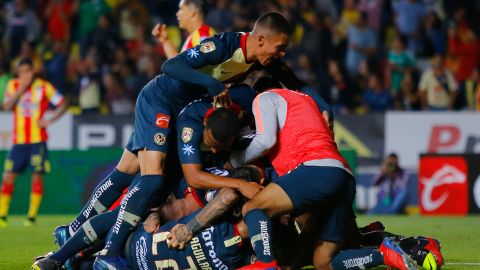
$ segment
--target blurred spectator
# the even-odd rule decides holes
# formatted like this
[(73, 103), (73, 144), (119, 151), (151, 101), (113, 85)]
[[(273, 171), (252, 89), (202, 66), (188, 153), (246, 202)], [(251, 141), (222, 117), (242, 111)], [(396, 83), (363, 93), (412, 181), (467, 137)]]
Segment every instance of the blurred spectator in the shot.
[(422, 110), (448, 110), (452, 109), (455, 101), (456, 92), (458, 87), (453, 75), (445, 66), (444, 59), (442, 55), (437, 55), (433, 58), (431, 67), (423, 72), (419, 86), (420, 95), (422, 103)]
[(228, 0), (218, 0), (214, 8), (207, 14), (205, 19), (206, 23), (211, 26), (218, 31), (222, 32), (231, 30), (233, 25), (233, 21), (234, 15), (230, 10), (228, 6)]
[(395, 98), (395, 108), (398, 110), (417, 111), (421, 109), (421, 104), (419, 95), (415, 84), (413, 78), (412, 74), (406, 74), (403, 78), (401, 85), (401, 89), (399, 94)]
[(405, 75), (411, 72), (415, 64), (412, 58), (405, 49), (406, 39), (399, 35), (394, 38), (390, 51), (389, 49), (387, 60), (388, 60), (387, 71), (386, 73), (389, 77), (390, 85), (390, 89), (393, 96), (398, 95), (401, 85), (403, 79)]
[(362, 61), (366, 61), (375, 54), (375, 50), (377, 46), (377, 43), (375, 35), (372, 30), (367, 27), (365, 19), (365, 14), (362, 13), (362, 15), (358, 17), (356, 23), (348, 29), (348, 47), (346, 57), (346, 66), (350, 76), (353, 78), (357, 74), (359, 69), (359, 65)]
[(296, 74), (298, 77), (312, 87), (317, 88), (319, 87), (319, 83), (317, 79), (318, 77), (314, 69), (314, 65), (312, 63), (311, 58), (308, 54), (304, 53), (303, 53), (299, 55), (298, 60), (298, 68)]
[(355, 4), (355, 0), (345, 0), (343, 1), (344, 5), (340, 16), (340, 20), (337, 26), (337, 39), (341, 40), (346, 38), (348, 34), (350, 27), (355, 24), (358, 23), (358, 20), (361, 15)]
[[(455, 58), (458, 64), (455, 74), (455, 76), (458, 81), (462, 81), (466, 79), (471, 73), (480, 63), (480, 42), (472, 29), (465, 23), (460, 23), (459, 25), (453, 24), (449, 27), (448, 32), (448, 46), (450, 54)], [(463, 14), (462, 10), (460, 10), (460, 14)], [(461, 21), (463, 19), (458, 19)]]
[(384, 87), (383, 82), (380, 76), (372, 72), (369, 77), (368, 83), (368, 87), (363, 96), (364, 100), (365, 108), (367, 112), (384, 112), (389, 109), (393, 108), (393, 99), (391, 94), (389, 90)]
[(396, 214), (403, 213), (408, 200), (408, 181), (409, 177), (407, 172), (399, 166), (398, 156), (394, 153), (392, 153), (384, 160), (380, 174), (376, 176), (372, 180), (372, 184), (381, 188), (377, 196), (377, 205), (369, 211), (369, 214)]
[(334, 0), (315, 0), (315, 2), (316, 10), (327, 17), (332, 19), (333, 23), (338, 21), (338, 12), (337, 7), (334, 2)]
[(1, 63), (0, 64), (0, 104), (2, 104), (6, 89), (7, 84), (8, 82), (12, 77), (11, 73), (9, 71), (9, 65), (6, 61)]
[(419, 41), (420, 27), (424, 18), (426, 14), (425, 8), (422, 2), (417, 0), (399, 0), (392, 3), (395, 16), (395, 23), (398, 30), (401, 34), (406, 36), (408, 41), (408, 49), (414, 54), (418, 51), (419, 47)]
[(68, 58), (67, 49), (65, 45), (65, 41), (54, 41), (53, 50), (53, 54), (50, 60), (45, 62), (45, 68), (47, 81), (48, 79), (58, 91), (63, 94), (67, 89), (66, 82), (66, 78), (67, 64)]
[(469, 110), (479, 110), (480, 101), (479, 96), (480, 98), (480, 73), (479, 68), (474, 68), (469, 77), (464, 80), (460, 84), (455, 107), (458, 109)]
[(50, 0), (46, 8), (44, 16), (47, 21), (49, 31), (54, 41), (60, 40), (61, 41), (67, 41), (70, 36), (70, 32), (71, 18), (76, 12), (78, 8), (79, 0), (72, 1), (62, 0)]
[(122, 79), (119, 74), (114, 74), (108, 73), (103, 76), (103, 83), (105, 87), (106, 101), (109, 107), (110, 112), (116, 115), (125, 115), (133, 113), (134, 109), (134, 105), (132, 101), (127, 92)]
[(436, 13), (430, 12), (426, 15), (423, 27), (423, 39), (421, 57), (431, 57), (436, 54), (446, 54), (446, 36), (444, 22), (440, 21)]
[(6, 6), (6, 26), (4, 38), (8, 46), (10, 58), (14, 58), (19, 54), (21, 46), (25, 41), (33, 41), (36, 39), (41, 28), (41, 25), (33, 11), (29, 9), (25, 0), (14, 0), (11, 4)]
[(91, 49), (88, 53), (85, 59), (77, 64), (78, 81), (78, 85), (77, 87), (79, 95), (79, 105), (83, 113), (98, 113), (100, 106), (101, 102), (100, 81), (100, 77), (95, 50)]
[(109, 61), (111, 56), (113, 57), (113, 53), (116, 47), (120, 46), (120, 42), (116, 32), (114, 28), (110, 24), (110, 18), (106, 15), (101, 15), (98, 20), (98, 26), (91, 31), (86, 38), (86, 42), (83, 44), (88, 48), (95, 47), (102, 63)]
[(362, 12), (366, 13), (367, 15), (367, 24), (369, 28), (377, 32), (379, 32), (381, 28), (381, 27), (383, 0), (360, 0), (358, 5), (358, 9)]
[(357, 93), (355, 85), (351, 82), (346, 74), (335, 59), (330, 59), (328, 62), (328, 75), (326, 79), (325, 85), (325, 89), (328, 89), (328, 95), (325, 97), (326, 101), (330, 103), (332, 107), (332, 110), (336, 113), (344, 114), (348, 112), (353, 110), (355, 106), (356, 97)]
[(80, 6), (79, 6), (77, 31), (76, 35), (77, 39), (81, 42), (81, 53), (82, 57), (86, 55), (88, 48), (87, 44), (84, 44), (88, 41), (87, 36), (98, 26), (98, 22), (101, 16), (107, 13), (110, 9), (107, 3), (103, 0), (81, 0)]
[(23, 41), (20, 47), (20, 52), (17, 57), (14, 58), (11, 62), (11, 70), (15, 70), (15, 68), (22, 59), (31, 59), (33, 63), (34, 73), (39, 74), (43, 72), (43, 62), (41, 58), (35, 51), (33, 42)]

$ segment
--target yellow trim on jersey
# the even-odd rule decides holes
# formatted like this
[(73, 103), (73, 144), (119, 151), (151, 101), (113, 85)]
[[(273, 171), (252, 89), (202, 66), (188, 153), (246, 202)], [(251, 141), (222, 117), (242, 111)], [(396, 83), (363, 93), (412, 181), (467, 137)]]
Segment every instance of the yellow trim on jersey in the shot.
[(192, 43), (192, 47), (194, 47), (199, 44), (200, 44), (201, 40), (200, 39), (200, 33), (199, 29), (198, 29), (194, 31), (191, 36)]
[(222, 63), (218, 65), (208, 65), (197, 70), (203, 73), (209, 74), (216, 79), (222, 82), (227, 81), (227, 80), (245, 72), (253, 65), (253, 62), (249, 64), (245, 60), (243, 52), (241, 48), (238, 48), (233, 54), (231, 58)]

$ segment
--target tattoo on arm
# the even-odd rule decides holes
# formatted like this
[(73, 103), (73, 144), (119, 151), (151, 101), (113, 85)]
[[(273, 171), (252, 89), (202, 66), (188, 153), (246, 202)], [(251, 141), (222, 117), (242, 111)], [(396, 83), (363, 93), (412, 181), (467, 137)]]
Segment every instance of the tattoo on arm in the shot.
[(221, 216), (237, 202), (240, 197), (236, 190), (229, 188), (222, 188), (217, 195), (189, 222), (186, 224), (191, 231), (193, 235), (194, 234), (208, 226), (216, 219)]

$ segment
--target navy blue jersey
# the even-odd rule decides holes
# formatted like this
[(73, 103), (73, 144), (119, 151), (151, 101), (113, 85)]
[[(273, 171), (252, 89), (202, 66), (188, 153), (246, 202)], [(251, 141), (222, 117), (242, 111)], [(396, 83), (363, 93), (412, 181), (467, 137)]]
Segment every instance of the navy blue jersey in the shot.
[[(201, 164), (205, 167), (222, 167), (224, 162), (228, 160), (228, 156), (222, 156), (222, 152), (215, 155), (211, 154), (210, 150), (203, 142), (203, 134), (205, 114), (212, 108), (211, 99), (205, 98), (191, 102), (183, 109), (178, 116), (176, 125), (178, 150), (179, 159), (181, 164)], [(254, 98), (254, 91), (249, 86), (240, 85), (229, 90), (233, 102), (240, 105), (244, 111), (251, 110), (251, 105)]]
[(171, 270), (188, 269), (234, 269), (242, 265), (246, 260), (247, 255), (242, 249), (243, 243), (235, 226), (229, 222), (219, 222), (212, 226), (196, 234), (184, 250), (173, 250), (168, 248), (166, 241), (166, 237), (173, 226), (179, 223), (185, 224), (198, 213), (196, 212), (178, 221), (173, 221), (161, 226), (159, 232), (152, 234), (145, 232), (141, 224), (131, 237), (126, 255), (130, 265), (134, 269), (146, 270), (147, 269), (167, 269)]

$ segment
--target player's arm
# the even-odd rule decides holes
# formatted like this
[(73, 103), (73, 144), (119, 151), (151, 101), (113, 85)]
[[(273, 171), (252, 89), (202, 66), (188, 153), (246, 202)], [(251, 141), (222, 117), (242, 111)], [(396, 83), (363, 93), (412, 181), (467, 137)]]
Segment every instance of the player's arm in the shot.
[(278, 109), (282, 98), (278, 94), (270, 92), (264, 92), (256, 97), (253, 103), (253, 112), (255, 119), (257, 133), (246, 150), (232, 154), (231, 162), (234, 167), (250, 163), (263, 156), (274, 146), (277, 140), (277, 132), (279, 125), (279, 114)]
[(66, 112), (68, 105), (66, 101), (62, 95), (49, 83), (47, 83), (46, 88), (46, 94), (49, 101), (55, 108), (52, 114), (49, 119), (41, 119), (39, 124), (42, 128), (48, 126), (53, 123), (57, 120)]
[(29, 79), (31, 80), (23, 79), (23, 80), (19, 78), (19, 82), (20, 82), (17, 90), (15, 89), (14, 80), (10, 80), (7, 84), (5, 94), (3, 101), (3, 109), (6, 110), (12, 110), (15, 106), (19, 100), (20, 98), (25, 92), (31, 84), (33, 80), (33, 78)]
[(169, 248), (174, 248), (183, 249), (187, 243), (191, 240), (194, 234), (211, 225), (217, 218), (221, 216), (239, 200), (240, 196), (234, 189), (226, 188), (222, 188), (216, 196), (192, 219), (186, 224), (178, 224), (174, 227), (172, 229), (170, 233), (167, 237), (167, 241)]
[(159, 25), (161, 24), (157, 24), (152, 30), (152, 34), (161, 44), (168, 60), (178, 55), (178, 52), (172, 42), (168, 37), (168, 35), (167, 28), (165, 24)]
[(196, 70), (199, 68), (209, 65), (215, 65), (221, 63), (224, 59), (222, 51), (224, 46), (216, 39), (212, 38), (206, 40), (201, 44), (194, 47), (181, 53), (175, 57), (165, 62), (162, 67), (162, 72), (171, 77), (183, 82), (202, 86), (207, 89), (212, 97), (216, 96), (226, 89), (225, 88), (224, 84), (211, 76)]

